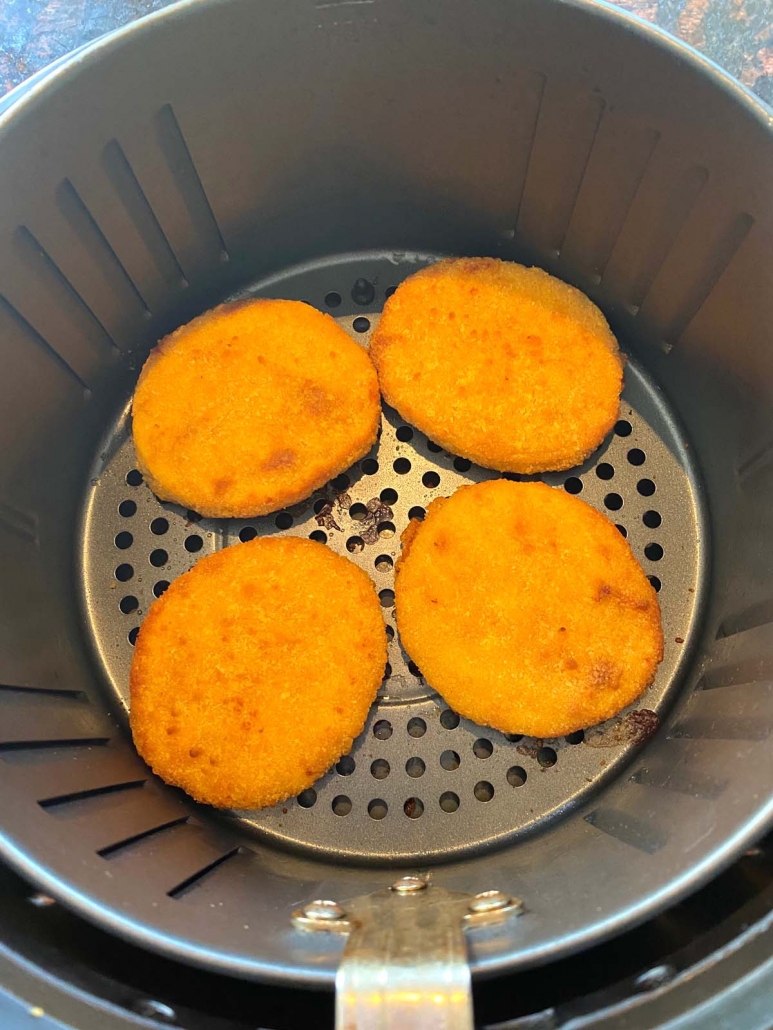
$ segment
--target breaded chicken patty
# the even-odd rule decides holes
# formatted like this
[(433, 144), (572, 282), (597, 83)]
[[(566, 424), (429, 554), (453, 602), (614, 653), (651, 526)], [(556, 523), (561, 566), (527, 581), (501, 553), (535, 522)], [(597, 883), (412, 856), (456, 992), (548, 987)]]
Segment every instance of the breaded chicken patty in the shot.
[(260, 808), (297, 794), (309, 786), (346, 752), (362, 729), (385, 671), (386, 635), (380, 606), (373, 584), (364, 571), (319, 543), (289, 537), (259, 539), (225, 549), (200, 560), (193, 569), (176, 579), (148, 613), (137, 639), (130, 677), (131, 727), (137, 750), (155, 773), (201, 802), (228, 808)]
[(403, 551), (396, 573), (396, 614), (402, 643), (428, 682), (460, 715), (503, 732), (545, 738), (567, 734), (607, 719), (638, 698), (653, 679), (664, 649), (658, 598), (627, 543), (611, 522), (580, 499), (540, 483), (515, 483), (499, 479), (461, 488), (449, 498), (432, 502), (423, 523), (411, 522), (402, 537)]
[(329, 316), (299, 301), (250, 300), (225, 304), (197, 318), (161, 341), (146, 360), (136, 389), (132, 407), (134, 440), (138, 465), (156, 495), (211, 517), (248, 517), (265, 514), (302, 500), (365, 454), (375, 441), (380, 418), (380, 401), (376, 374), (366, 352)]
[(406, 419), (447, 450), (493, 469), (526, 473), (570, 468), (582, 462), (602, 441), (617, 419), (624, 367), (616, 341), (599, 309), (581, 292), (539, 269), (486, 257), (443, 260), (416, 273), (402, 283), (388, 301), (371, 340), (371, 355), (377, 368), (383, 397)]

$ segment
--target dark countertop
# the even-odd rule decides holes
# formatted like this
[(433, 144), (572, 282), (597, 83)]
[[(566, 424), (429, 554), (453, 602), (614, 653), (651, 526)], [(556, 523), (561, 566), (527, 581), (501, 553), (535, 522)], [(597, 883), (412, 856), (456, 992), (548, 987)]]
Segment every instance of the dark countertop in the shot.
[[(770, 0), (618, 0), (618, 5), (662, 27), (695, 47), (719, 64), (769, 103), (773, 103), (773, 5)], [(27, 77), (74, 48), (114, 28), (169, 5), (172, 0), (0, 0), (0, 96)]]

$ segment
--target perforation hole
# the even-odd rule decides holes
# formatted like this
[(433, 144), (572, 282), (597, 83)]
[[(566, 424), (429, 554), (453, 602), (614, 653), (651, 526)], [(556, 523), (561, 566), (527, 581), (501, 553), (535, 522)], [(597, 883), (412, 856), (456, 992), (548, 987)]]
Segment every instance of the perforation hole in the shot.
[(460, 800), (457, 794), (450, 791), (440, 794), (439, 803), (441, 810), (447, 813), (452, 813), (457, 811), (460, 805)]
[(395, 631), (393, 627), (389, 625), (386, 625), (385, 628), (387, 638), (389, 641), (393, 640), (395, 635)]
[(646, 459), (645, 453), (640, 448), (633, 448), (627, 452), (627, 459), (630, 464), (634, 466), (639, 466), (643, 465)]
[(424, 774), (426, 767), (424, 761), (418, 757), (412, 757), (407, 760), (405, 767), (406, 773), (413, 778), (419, 778)]
[(156, 598), (158, 598), (162, 596), (164, 592), (168, 589), (170, 585), (169, 581), (162, 580), (155, 583), (153, 587), (153, 592)]
[(473, 463), (468, 459), (460, 457), (456, 457), (453, 461), (453, 465), (456, 470), (461, 473), (469, 471)]
[(374, 778), (379, 780), (387, 778), (389, 776), (391, 769), (389, 762), (384, 759), (376, 759), (371, 764), (370, 770), (371, 774)]
[(134, 574), (133, 566), (127, 563), (123, 563), (116, 568), (114, 574), (116, 579), (120, 582), (125, 582), (131, 579)]
[(477, 800), (481, 802), (488, 802), (492, 800), (495, 792), (492, 784), (487, 781), (479, 781), (474, 788), (474, 795)]
[(192, 535), (187, 537), (184, 543), (185, 549), (190, 553), (196, 553), (202, 549), (203, 545), (203, 538), (197, 535)]
[(387, 299), (393, 295), (396, 291), (397, 287), (395, 286), (390, 286), (385, 289), (384, 294), (385, 298)]
[(623, 498), (618, 494), (613, 492), (606, 495), (604, 499), (604, 504), (607, 509), (612, 511), (616, 511), (621, 509), (623, 505)]
[(363, 316), (359, 316), (354, 319), (352, 325), (356, 333), (366, 333), (370, 328), (371, 323), (369, 319)]
[(596, 476), (602, 480), (610, 480), (614, 477), (615, 471), (613, 466), (609, 463), (604, 462), (598, 465), (595, 470)]
[(431, 440), (427, 439), (427, 447), (431, 452), (435, 453), (439, 453), (442, 451), (442, 447)]
[(440, 720), (441, 725), (446, 729), (451, 730), (459, 726), (460, 719), (458, 715), (450, 709), (446, 709), (441, 713)]
[(274, 522), (276, 527), (281, 530), (288, 530), (293, 524), (293, 518), (291, 514), (287, 512), (280, 512), (275, 518)]
[(642, 517), (642, 521), (647, 528), (654, 529), (660, 527), (662, 520), (660, 513), (654, 510), (647, 510)]
[(541, 747), (537, 754), (537, 760), (540, 766), (547, 768), (554, 766), (557, 761), (557, 753), (552, 747)]
[(392, 674), (392, 666), (388, 661), (385, 666), (384, 677), (385, 680), (390, 678)]
[(422, 801), (416, 797), (411, 797), (406, 800), (403, 807), (405, 813), (408, 818), (415, 819), (421, 817), (424, 811), (424, 806)]
[(376, 570), (381, 573), (388, 573), (393, 567), (394, 562), (391, 556), (382, 554), (376, 557), (374, 564)]
[(645, 546), (644, 552), (646, 557), (649, 561), (655, 562), (660, 561), (663, 557), (664, 551), (661, 545), (657, 543), (650, 543)]
[(328, 539), (327, 535), (324, 531), (320, 530), (316, 530), (309, 534), (309, 539), (322, 544), (326, 544)]
[(411, 737), (418, 738), (423, 736), (426, 732), (427, 726), (423, 718), (415, 717), (408, 720), (407, 729), (408, 733)]
[(363, 504), (358, 502), (350, 506), (349, 513), (350, 518), (355, 521), (362, 521), (368, 517), (369, 513), (367, 507)]
[(363, 551), (365, 545), (362, 537), (355, 535), (347, 539), (346, 548), (350, 553), (358, 553)]
[(582, 492), (583, 486), (582, 480), (577, 477), (569, 477), (563, 484), (566, 492), (575, 495)]
[(382, 741), (388, 739), (392, 736), (393, 728), (390, 722), (384, 719), (380, 719), (373, 725), (373, 736)]
[(413, 660), (409, 660), (408, 665), (408, 669), (411, 674), (417, 678), (421, 678), (422, 674), (420, 670)]
[(131, 646), (135, 646), (139, 633), (139, 627), (137, 626), (132, 628), (129, 632), (127, 636), (128, 641)]
[(133, 535), (127, 531), (122, 531), (116, 535), (114, 542), (117, 548), (123, 550), (128, 549), (133, 543)]
[(137, 512), (137, 504), (132, 500), (125, 500), (120, 503), (118, 508), (119, 514), (123, 517), (131, 517)]
[(414, 520), (423, 521), (426, 515), (426, 510), (421, 506), (413, 506), (408, 513), (409, 520)]
[(343, 472), (331, 480), (331, 484), (337, 492), (342, 492), (347, 491), (351, 484), (350, 477)]
[(440, 754), (440, 764), (443, 769), (447, 771), (453, 771), (459, 768), (460, 764), (460, 757), (458, 753), (452, 750), (446, 750)]
[(422, 483), (426, 488), (433, 489), (439, 485), (440, 481), (440, 477), (438, 473), (433, 471), (426, 471), (422, 477)]
[(397, 491), (391, 488), (386, 488), (380, 492), (380, 500), (385, 504), (389, 506), (393, 505), (398, 499), (398, 495)]
[(493, 754), (493, 745), (490, 740), (483, 738), (479, 738), (474, 742), (472, 750), (475, 756), (479, 759), (488, 759)]
[(505, 734), (506, 740), (511, 743), (517, 743), (523, 739), (523, 734)]
[(396, 473), (400, 475), (405, 475), (411, 470), (411, 463), (409, 459), (404, 457), (399, 457), (393, 463), (393, 468)]
[(151, 532), (155, 535), (163, 535), (167, 533), (169, 529), (169, 523), (167, 519), (163, 517), (158, 517), (153, 519), (150, 525)]
[(403, 425), (398, 427), (395, 434), (397, 439), (402, 442), (408, 442), (412, 440), (414, 435), (414, 430), (409, 426)]
[(345, 795), (338, 795), (332, 800), (331, 807), (335, 815), (342, 817), (348, 815), (352, 809), (352, 803), (350, 798)]
[(393, 589), (385, 588), (378, 592), (379, 600), (382, 607), (394, 607), (395, 595)]
[(361, 466), (363, 473), (367, 475), (375, 475), (379, 469), (379, 462), (375, 459), (369, 458), (362, 461)]
[(527, 779), (527, 774), (524, 768), (516, 765), (507, 770), (506, 778), (509, 784), (514, 787), (520, 787), (524, 785)]
[(132, 595), (126, 595), (120, 600), (119, 605), (120, 611), (124, 614), (129, 614), (136, 611), (140, 605), (137, 597)]
[(313, 807), (317, 800), (317, 794), (314, 788), (307, 788), (297, 796), (297, 801), (300, 807), (305, 809), (309, 809)]
[(368, 805), (368, 813), (371, 818), (375, 820), (381, 820), (385, 818), (388, 812), (388, 807), (387, 802), (382, 799), (372, 799)]
[(584, 731), (582, 730), (572, 732), (565, 737), (566, 741), (571, 745), (577, 745), (581, 744), (584, 740)]
[(352, 757), (347, 755), (341, 758), (336, 765), (336, 770), (339, 775), (346, 776), (352, 775), (355, 771), (356, 765), (355, 761)]
[(661, 581), (656, 575), (651, 575), (647, 577), (656, 592), (660, 592), (662, 585)]
[(325, 297), (325, 305), (329, 308), (336, 308), (340, 306), (342, 302), (342, 298), (340, 294), (334, 291), (328, 292)]
[(655, 484), (652, 480), (645, 478), (638, 481), (637, 488), (638, 493), (642, 496), (652, 496), (655, 492), (656, 489)]
[(380, 539), (389, 539), (395, 536), (395, 527), (393, 523), (388, 520), (378, 524), (377, 532)]
[(127, 473), (125, 478), (127, 484), (133, 487), (141, 486), (144, 480), (142, 473), (136, 469), (132, 469)]
[(167, 564), (169, 557), (168, 552), (163, 549), (156, 549), (151, 552), (149, 559), (150, 563), (153, 567), (160, 568)]
[[(239, 538), (241, 542), (249, 542), (257, 537), (257, 530), (252, 526), (244, 526), (239, 532)], [(311, 534), (313, 539), (314, 534)]]
[(627, 538), (628, 533), (626, 527), (621, 524), (615, 524), (616, 528), (623, 538)]
[(624, 437), (630, 436), (632, 432), (632, 427), (631, 423), (623, 419), (616, 423), (614, 431), (617, 436)]

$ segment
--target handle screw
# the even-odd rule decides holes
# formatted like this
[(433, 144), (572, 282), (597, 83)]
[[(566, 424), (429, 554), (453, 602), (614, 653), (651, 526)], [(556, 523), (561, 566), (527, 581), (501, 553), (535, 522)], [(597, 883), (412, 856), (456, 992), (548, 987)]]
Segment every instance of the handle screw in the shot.
[(472, 913), (484, 913), (497, 911), (506, 907), (513, 903), (513, 899), (509, 896), (497, 890), (489, 890), (478, 894), (470, 903), (469, 908)]
[(391, 886), (391, 890), (401, 894), (407, 894), (417, 892), (426, 889), (427, 885), (426, 880), (416, 876), (404, 876), (398, 880)]
[(342, 908), (335, 902), (331, 900), (315, 900), (304, 907), (303, 914), (306, 918), (327, 921), (332, 921), (342, 919), (345, 914)]

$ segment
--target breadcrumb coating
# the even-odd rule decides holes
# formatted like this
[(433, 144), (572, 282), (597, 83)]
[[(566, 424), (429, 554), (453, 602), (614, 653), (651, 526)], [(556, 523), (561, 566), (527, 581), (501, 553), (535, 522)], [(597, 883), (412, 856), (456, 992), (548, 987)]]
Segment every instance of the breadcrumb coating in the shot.
[(449, 499), (438, 499), (429, 506), (424, 523), (412, 522), (402, 537), (403, 553), (396, 566), (396, 613), (401, 642), (426, 679), (460, 715), (503, 732), (545, 738), (560, 736), (604, 721), (638, 698), (652, 681), (663, 654), (663, 638), (658, 597), (628, 545), (611, 522), (580, 499), (540, 483), (519, 483), (497, 480), (459, 488)]
[(570, 468), (580, 463), (598, 446), (617, 420), (624, 364), (616, 342), (601, 312), (584, 294), (540, 269), (491, 258), (465, 258), (440, 261), (407, 278), (389, 299), (372, 337), (371, 352), (385, 400), (410, 422), (450, 452), (496, 470), (526, 473)]
[(380, 417), (380, 399), (376, 374), (367, 354), (332, 318), (301, 302), (278, 300), (253, 300), (225, 304), (199, 317), (162, 340), (146, 360), (136, 389), (132, 407), (134, 440), (139, 468), (159, 499), (173, 501), (208, 517), (249, 517), (266, 514), (302, 500), (368, 452), (376, 438)]
[(137, 638), (130, 679), (132, 732), (138, 752), (159, 776), (201, 801), (219, 807), (260, 808), (295, 795), (307, 788), (349, 749), (362, 728), (385, 671), (386, 635), (380, 605), (372, 582), (363, 570), (316, 542), (289, 537), (256, 539), (204, 557), (190, 571), (176, 579), (150, 609)]

